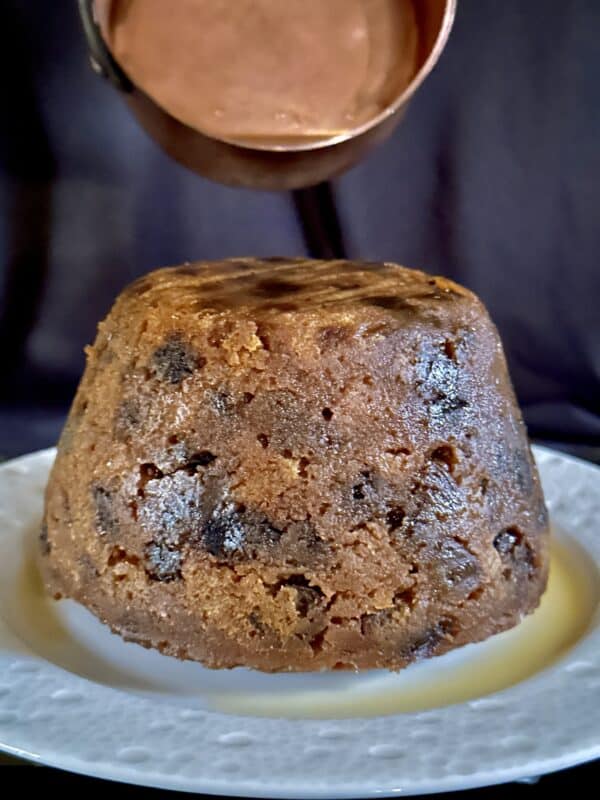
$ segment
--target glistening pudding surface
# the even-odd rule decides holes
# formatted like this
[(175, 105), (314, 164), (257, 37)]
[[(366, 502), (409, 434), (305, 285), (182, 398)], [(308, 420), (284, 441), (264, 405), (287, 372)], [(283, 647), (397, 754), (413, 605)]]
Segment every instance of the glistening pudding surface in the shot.
[(388, 263), (336, 262), (249, 258), (188, 265), (154, 272), (124, 290), (99, 328), (59, 448), (46, 493), (42, 569), (49, 591), (77, 600), (129, 640), (156, 647), (160, 652), (219, 668), (242, 666), (273, 672), (387, 668), (395, 669), (512, 627), (536, 608), (547, 581), (549, 528), (542, 493), (496, 331), (479, 299), (454, 283)]

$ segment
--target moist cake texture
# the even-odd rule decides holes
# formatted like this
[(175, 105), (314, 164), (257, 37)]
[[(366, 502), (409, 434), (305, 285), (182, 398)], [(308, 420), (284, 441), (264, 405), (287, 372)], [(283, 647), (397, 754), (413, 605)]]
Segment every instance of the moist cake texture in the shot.
[(479, 299), (451, 281), (386, 263), (276, 259), (240, 259), (161, 269), (136, 281), (120, 295), (87, 354), (87, 365), (65, 427), (47, 489), (39, 558), (48, 588), (54, 595), (74, 598), (127, 639), (216, 668), (246, 666), (268, 671), (346, 668), (398, 668), (512, 627), (536, 607), (547, 582), (548, 520), (539, 481), (497, 333)]

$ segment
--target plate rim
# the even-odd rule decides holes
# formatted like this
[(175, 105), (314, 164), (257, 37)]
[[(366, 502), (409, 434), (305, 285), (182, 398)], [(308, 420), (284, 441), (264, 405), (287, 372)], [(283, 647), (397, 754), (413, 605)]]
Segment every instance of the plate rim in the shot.
[[(402, 732), (404, 725), (427, 718), (446, 717), (460, 710), (467, 718), (479, 709), (488, 709), (483, 719), (494, 720), (494, 703), (522, 695), (522, 687), (537, 683), (552, 689), (553, 677), (566, 671), (570, 663), (587, 663), (590, 647), (600, 643), (600, 614), (597, 610), (592, 626), (577, 644), (556, 662), (523, 682), (476, 700), (445, 707), (384, 717), (317, 720), (243, 717), (211, 711), (197, 712), (196, 719), (235, 729), (228, 734), (244, 734), (244, 728), (288, 727), (286, 745), (288, 752), (290, 732), (301, 730), (305, 739), (313, 735), (325, 750), (333, 739), (319, 736), (328, 726), (342, 732), (356, 730), (339, 737), (332, 749), (352, 743), (359, 756), (357, 742), (363, 741), (362, 754), (376, 774), (381, 768), (385, 774), (383, 781), (322, 776), (317, 781), (307, 768), (303, 778), (275, 777), (268, 780), (268, 769), (263, 766), (262, 778), (250, 777), (242, 771), (223, 777), (166, 773), (165, 768), (155, 770), (143, 756), (138, 740), (132, 739), (118, 750), (125, 760), (115, 757), (95, 763), (68, 752), (37, 752), (7, 741), (5, 730), (14, 736), (23, 720), (6, 706), (12, 692), (0, 693), (0, 751), (36, 762), (95, 777), (160, 788), (220, 795), (273, 798), (350, 798), (398, 794), (423, 794), (472, 788), (522, 779), (559, 770), (600, 757), (600, 713), (594, 719), (595, 741), (579, 748), (555, 743), (553, 753), (545, 757), (524, 758), (511, 768), (505, 766), (483, 769), (476, 764), (471, 772), (456, 770), (431, 778), (405, 777), (406, 755), (386, 741), (365, 745), (364, 738), (374, 732), (380, 739)], [(600, 537), (594, 542), (592, 533), (583, 527), (598, 517), (600, 510), (600, 467), (547, 447), (534, 446), (533, 450), (545, 483), (551, 483), (553, 491), (548, 500), (551, 515), (593, 559), (600, 570)], [(127, 704), (152, 704), (150, 700), (78, 676), (52, 664), (39, 656), (18, 656), (4, 649), (2, 643), (2, 616), (0, 608), (0, 690), (7, 671), (22, 677), (33, 674), (42, 676), (43, 692), (52, 697), (84, 685), (97, 707), (101, 694), (118, 695), (128, 697)], [(43, 469), (51, 464), (56, 448), (48, 448), (0, 464), (0, 501), (6, 474), (12, 472), (16, 481), (27, 481), (31, 469)], [(238, 745), (225, 751), (228, 758), (251, 756), (258, 743), (254, 729), (250, 740), (238, 739)], [(586, 488), (582, 497), (573, 498), (570, 484), (560, 473), (579, 474), (585, 488), (588, 482), (595, 486), (596, 494)], [(574, 498), (579, 501), (580, 520), (561, 521), (561, 515), (571, 509)], [(600, 687), (600, 653), (588, 680), (595, 690)], [(222, 753), (227, 732), (212, 737), (210, 752)], [(0, 505), (0, 526), (7, 521), (7, 515)], [(310, 766), (318, 765), (319, 757), (315, 752)], [(0, 527), (0, 550), (3, 545), (3, 531)], [(181, 716), (181, 705), (171, 711)], [(502, 714), (500, 706), (495, 713)]]

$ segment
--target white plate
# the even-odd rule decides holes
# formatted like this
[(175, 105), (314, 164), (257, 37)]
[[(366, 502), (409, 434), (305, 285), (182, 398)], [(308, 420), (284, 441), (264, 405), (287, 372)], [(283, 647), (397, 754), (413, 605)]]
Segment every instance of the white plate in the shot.
[(43, 491), (54, 450), (34, 454), (0, 466), (0, 750), (64, 769), (137, 784), (215, 794), (264, 797), (339, 798), (449, 791), (535, 776), (600, 757), (600, 469), (539, 447), (536, 454), (551, 515), (558, 532), (550, 587), (539, 611), (512, 631), (409, 668), (396, 676), (385, 673), (266, 676), (242, 670), (213, 673), (193, 663), (182, 663), (120, 640), (82, 608), (66, 600), (57, 604), (43, 596), (33, 567), (32, 548), (39, 526)]

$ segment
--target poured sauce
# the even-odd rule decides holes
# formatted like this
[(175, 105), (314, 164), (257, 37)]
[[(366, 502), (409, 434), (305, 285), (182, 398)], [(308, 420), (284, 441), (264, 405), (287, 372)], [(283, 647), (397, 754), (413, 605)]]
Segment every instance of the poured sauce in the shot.
[(325, 718), (368, 717), (429, 709), (477, 699), (523, 681), (554, 663), (583, 636), (597, 607), (600, 594), (597, 569), (575, 542), (570, 539), (554, 537), (549, 583), (538, 609), (515, 628), (490, 639), (411, 666), (396, 675), (388, 672), (292, 674), (269, 675), (246, 670), (210, 671), (193, 662), (181, 662), (119, 639), (82, 607), (70, 601), (54, 602), (44, 591), (33, 557), (26, 559), (6, 594), (9, 601), (3, 604), (8, 625), (28, 647), (55, 664), (89, 679), (168, 702), (235, 714), (296, 718)]
[(537, 673), (553, 662), (581, 637), (589, 623), (597, 597), (597, 588), (585, 576), (574, 552), (554, 541), (548, 587), (538, 609), (515, 628), (495, 636), (484, 642), (460, 648), (443, 656), (410, 666), (398, 674), (379, 673), (363, 685), (343, 694), (306, 692), (294, 695), (226, 696), (216, 699), (214, 705), (218, 710), (251, 715), (324, 718), (365, 717), (426, 710), (472, 700), (511, 686)]
[(237, 0), (178, 0), (173, 4), (158, 0), (113, 0), (102, 27), (109, 49), (133, 82), (175, 118), (215, 138), (251, 145), (276, 146), (309, 139), (322, 139), (342, 134), (377, 116), (407, 87), (417, 71), (418, 31), (413, 0)]

